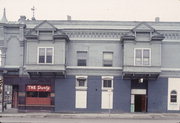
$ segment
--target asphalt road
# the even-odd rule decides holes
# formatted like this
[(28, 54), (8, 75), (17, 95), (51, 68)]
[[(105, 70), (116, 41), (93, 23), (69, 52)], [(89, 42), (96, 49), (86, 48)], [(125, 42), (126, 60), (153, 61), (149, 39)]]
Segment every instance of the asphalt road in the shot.
[(0, 123), (180, 123), (180, 120), (172, 120), (174, 119), (167, 120), (161, 119), (163, 120), (159, 119), (158, 120), (148, 119), (134, 119), (136, 120), (130, 119), (107, 119), (109, 118), (103, 119), (75, 119), (69, 118), (71, 119), (54, 118), (46, 118), (42, 117), (41, 119), (41, 117), (37, 118), (26, 118), (16, 117), (18, 118), (12, 117), (2, 117), (4, 118), (0, 118)]

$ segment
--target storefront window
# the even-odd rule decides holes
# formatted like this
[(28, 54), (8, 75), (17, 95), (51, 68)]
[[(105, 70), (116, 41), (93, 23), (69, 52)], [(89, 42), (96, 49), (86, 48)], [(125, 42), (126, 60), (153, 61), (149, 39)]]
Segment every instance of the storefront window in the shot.
[(50, 92), (27, 92), (27, 97), (49, 97), (50, 96)]
[(51, 86), (47, 85), (27, 85), (26, 88), (26, 104), (29, 105), (50, 105), (51, 103), (51, 99), (50, 95), (51, 91)]

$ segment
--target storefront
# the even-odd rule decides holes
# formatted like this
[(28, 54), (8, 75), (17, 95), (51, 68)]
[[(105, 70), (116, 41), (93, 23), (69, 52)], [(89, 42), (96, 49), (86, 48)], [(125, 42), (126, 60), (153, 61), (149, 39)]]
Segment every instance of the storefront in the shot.
[(47, 105), (47, 106), (51, 105), (51, 99), (50, 95), (51, 91), (51, 86), (49, 85), (26, 85), (26, 105), (38, 105), (36, 106), (40, 105), (39, 106), (43, 105)]

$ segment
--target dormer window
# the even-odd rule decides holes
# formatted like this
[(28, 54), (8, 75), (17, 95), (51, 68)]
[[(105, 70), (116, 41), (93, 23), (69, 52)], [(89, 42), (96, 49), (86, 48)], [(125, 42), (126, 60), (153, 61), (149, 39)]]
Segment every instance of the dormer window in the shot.
[(52, 31), (39, 31), (39, 35), (52, 35), (53, 34)]
[(150, 41), (151, 39), (151, 32), (137, 32), (135, 33), (136, 41)]

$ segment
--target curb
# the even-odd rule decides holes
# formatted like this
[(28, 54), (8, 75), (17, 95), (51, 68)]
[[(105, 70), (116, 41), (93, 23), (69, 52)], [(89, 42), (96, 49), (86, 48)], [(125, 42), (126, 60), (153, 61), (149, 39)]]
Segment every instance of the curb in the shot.
[(52, 113), (0, 113), (0, 118), (5, 118), (9, 117), (8, 118), (12, 117), (16, 118), (15, 117), (25, 118), (29, 117), (27, 118), (53, 118), (70, 119), (180, 119), (180, 114), (68, 114)]

